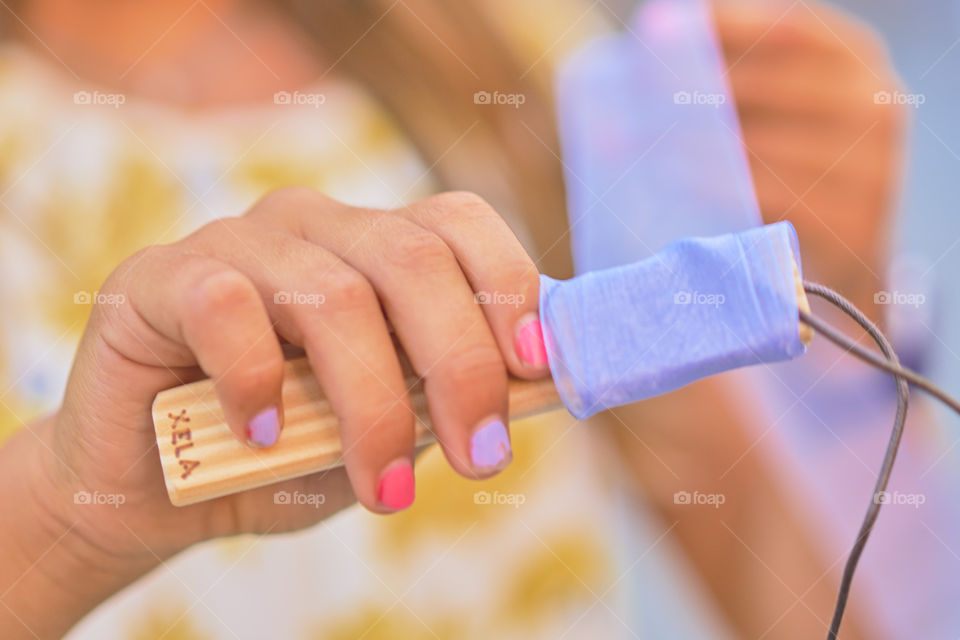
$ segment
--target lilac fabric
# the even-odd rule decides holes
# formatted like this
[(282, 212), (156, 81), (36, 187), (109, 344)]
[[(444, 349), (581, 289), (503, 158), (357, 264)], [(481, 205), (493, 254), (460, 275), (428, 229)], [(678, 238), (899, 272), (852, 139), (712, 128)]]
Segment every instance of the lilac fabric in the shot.
[(805, 352), (799, 334), (795, 270), (799, 262), (795, 230), (785, 222), (733, 234), (678, 240), (647, 259), (632, 264), (590, 272), (563, 282), (541, 275), (540, 312), (551, 371), (567, 410), (581, 420), (602, 410), (662, 394), (706, 376), (747, 365), (785, 360)]
[[(559, 117), (574, 255), (578, 273), (624, 265), (649, 257), (676, 239), (739, 232), (762, 224), (738, 126), (707, 4), (702, 0), (647, 0), (624, 32), (595, 40), (569, 58), (558, 73)], [(728, 377), (730, 391), (741, 393), (745, 424), (756, 430), (756, 449), (780, 475), (780, 488), (816, 527), (824, 561), (835, 566), (845, 557), (856, 534), (885, 447), (896, 402), (895, 387), (890, 377), (873, 371), (823, 341), (814, 341), (807, 356), (788, 362), (744, 369)], [(893, 504), (885, 506), (858, 570), (853, 593), (868, 614), (861, 617), (870, 638), (955, 637), (960, 624), (960, 577), (952, 541), (960, 539), (960, 496), (954, 435), (932, 443), (928, 414), (914, 410), (889, 488), (898, 497), (924, 497), (923, 505)], [(606, 296), (576, 290), (579, 285), (543, 280), (544, 300), (558, 308), (579, 296), (594, 308), (580, 308), (581, 317), (561, 321), (553, 308), (544, 314), (560, 372), (561, 390), (576, 415), (596, 412), (592, 404), (615, 404), (609, 397), (610, 380), (584, 389), (574, 376), (590, 376), (578, 362), (597, 347), (588, 341), (610, 339), (600, 345), (620, 370), (644, 369), (643, 393), (666, 388), (650, 369), (649, 354), (673, 347), (680, 358), (692, 356), (683, 340), (698, 340), (697, 334), (667, 332), (647, 353), (620, 339), (629, 318), (606, 319), (625, 299), (645, 322), (656, 322), (644, 308), (644, 300), (668, 298), (669, 289), (650, 290), (651, 280), (643, 281), (643, 296), (611, 289), (617, 278), (625, 287), (630, 275), (613, 271), (599, 286)], [(674, 591), (679, 605), (661, 598), (637, 616), (651, 637), (718, 637), (714, 628), (687, 628), (698, 612), (689, 608), (687, 594)], [(642, 586), (646, 596), (664, 593), (674, 573), (664, 572)], [(596, 324), (582, 346), (569, 337), (575, 322), (586, 327), (588, 320)], [(665, 287), (677, 287), (675, 275), (664, 269)], [(707, 312), (703, 309), (669, 309), (663, 313)], [(926, 399), (915, 393), (910, 406), (919, 407)], [(629, 398), (621, 379), (614, 390)], [(706, 372), (708, 367), (700, 360), (693, 371)], [(638, 610), (649, 599), (637, 598)], [(667, 373), (679, 382), (676, 369)]]
[(674, 239), (691, 236), (710, 236), (749, 229), (762, 224), (741, 139), (736, 110), (726, 83), (708, 9), (701, 0), (654, 0), (643, 5), (627, 32), (594, 40), (564, 62), (557, 77), (558, 107), (574, 258), (578, 273), (628, 263), (647, 257)]

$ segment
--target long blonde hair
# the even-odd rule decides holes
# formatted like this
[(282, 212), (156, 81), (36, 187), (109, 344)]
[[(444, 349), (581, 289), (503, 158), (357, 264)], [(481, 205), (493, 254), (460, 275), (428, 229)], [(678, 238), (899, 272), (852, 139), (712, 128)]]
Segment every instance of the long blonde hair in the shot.
[[(525, 241), (541, 271), (563, 278), (571, 273), (566, 211), (549, 69), (525, 55), (498, 29), (482, 2), (422, 0), (329, 0), (322, 2), (287, 0), (283, 4), (296, 22), (308, 33), (331, 72), (347, 74), (363, 84), (396, 118), (443, 189), (472, 189), (487, 198), (508, 220)], [(518, 108), (477, 103), (473, 95), (479, 91), (524, 95), (524, 103)]]

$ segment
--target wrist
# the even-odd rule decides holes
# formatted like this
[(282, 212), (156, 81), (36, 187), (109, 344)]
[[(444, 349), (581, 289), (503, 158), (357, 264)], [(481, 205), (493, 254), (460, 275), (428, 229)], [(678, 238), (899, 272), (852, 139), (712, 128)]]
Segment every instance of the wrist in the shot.
[(0, 528), (0, 589), (5, 607), (0, 609), (0, 637), (58, 637), (102, 601), (155, 566), (160, 561), (148, 553), (120, 556), (111, 550), (109, 542), (99, 534), (106, 523), (84, 504), (73, 499), (81, 484), (68, 464), (58, 458), (53, 440), (54, 418), (46, 418), (22, 430), (0, 448), (0, 506), (5, 512)]

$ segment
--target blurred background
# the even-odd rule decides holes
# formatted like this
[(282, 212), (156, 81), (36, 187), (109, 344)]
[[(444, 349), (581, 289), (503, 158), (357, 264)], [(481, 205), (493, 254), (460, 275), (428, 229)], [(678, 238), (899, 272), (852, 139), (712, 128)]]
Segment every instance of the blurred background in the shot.
[[(706, 6), (693, 1), (536, 0), (445, 3), (438, 0), (295, 1), (169, 0), (163, 3), (53, 0), (5, 1), (0, 14), (0, 301), (0, 439), (58, 406), (74, 351), (101, 282), (121, 260), (146, 245), (175, 240), (216, 217), (238, 215), (267, 191), (291, 184), (307, 185), (355, 205), (392, 208), (442, 189), (476, 190), (505, 217), (545, 274), (573, 276), (571, 207), (590, 180), (557, 122), (556, 71), (600, 42), (622, 42), (655, 74), (681, 68), (648, 35), (668, 43), (681, 18)], [(497, 478), (477, 484), (457, 477), (433, 449), (417, 462), (418, 501), (410, 511), (384, 519), (353, 509), (300, 534), (218, 540), (191, 549), (104, 604), (71, 632), (71, 638), (776, 638), (824, 637), (845, 556), (868, 504), (894, 411), (893, 383), (817, 342), (795, 363), (735, 372), (581, 423), (560, 412), (514, 425), (515, 463)], [(955, 116), (960, 98), (960, 7), (955, 1), (728, 1), (710, 3), (704, 51), (714, 51), (736, 121), (713, 135), (734, 137), (738, 160), (679, 156), (681, 128), (653, 128), (654, 113), (637, 110), (633, 123), (650, 128), (648, 144), (622, 154), (631, 172), (664, 184), (664, 164), (687, 166), (672, 186), (701, 185), (713, 172), (752, 181), (763, 222), (788, 219), (797, 227), (806, 276), (839, 289), (888, 330), (903, 360), (951, 390), (960, 390), (960, 300), (954, 277), (960, 270), (960, 129)], [(891, 493), (855, 583), (842, 638), (953, 638), (960, 634), (960, 497), (957, 419), (916, 395)], [(594, 120), (581, 135), (618, 142), (621, 133)], [(653, 96), (654, 78), (638, 74), (628, 91)], [(603, 252), (616, 238), (594, 237), (591, 251)], [(678, 224), (695, 234), (702, 219)]]

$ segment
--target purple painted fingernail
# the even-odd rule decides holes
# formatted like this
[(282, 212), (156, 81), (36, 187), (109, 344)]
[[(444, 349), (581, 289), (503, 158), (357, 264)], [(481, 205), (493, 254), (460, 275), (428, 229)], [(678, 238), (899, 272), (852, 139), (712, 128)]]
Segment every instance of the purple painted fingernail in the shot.
[(513, 458), (507, 429), (502, 421), (496, 419), (486, 423), (476, 430), (471, 441), (471, 458), (473, 466), (480, 471), (487, 471), (500, 470), (507, 466)]
[(269, 447), (274, 445), (278, 441), (280, 429), (278, 411), (276, 407), (272, 407), (258, 414), (249, 421), (246, 432), (247, 439), (249, 444), (256, 447)]

